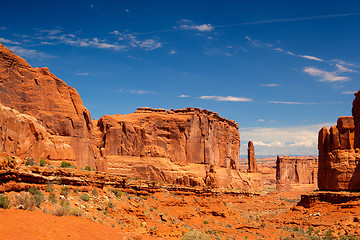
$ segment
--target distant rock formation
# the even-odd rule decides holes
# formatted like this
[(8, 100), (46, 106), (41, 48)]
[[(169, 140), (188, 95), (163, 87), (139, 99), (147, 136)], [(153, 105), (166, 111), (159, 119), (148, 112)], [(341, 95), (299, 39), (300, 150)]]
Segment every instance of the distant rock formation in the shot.
[(314, 157), (309, 157), (305, 156), (295, 157), (286, 156), (280, 157), (278, 154), (276, 165), (276, 186), (277, 190), (290, 190), (294, 189), (299, 190), (312, 190), (317, 189), (317, 176), (318, 168), (317, 159)]
[(360, 190), (360, 148), (360, 91), (355, 94), (352, 112), (353, 116), (339, 117), (337, 122), (337, 126), (332, 126), (329, 131), (325, 126), (319, 132), (318, 140), (319, 160), (319, 171), (318, 175), (319, 187), (320, 190)]
[(258, 168), (255, 156), (255, 152), (253, 143), (254, 142), (250, 141), (248, 143), (248, 168), (247, 172), (250, 173), (260, 173), (259, 169)]

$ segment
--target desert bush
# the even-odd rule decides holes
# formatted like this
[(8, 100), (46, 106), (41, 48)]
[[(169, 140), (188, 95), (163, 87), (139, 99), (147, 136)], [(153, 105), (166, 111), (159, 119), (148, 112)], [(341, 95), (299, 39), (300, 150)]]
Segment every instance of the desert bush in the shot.
[(44, 203), (45, 198), (43, 193), (38, 189), (36, 187), (32, 187), (28, 189), (28, 192), (31, 193), (33, 200), (34, 198), (34, 203), (36, 207), (39, 207), (40, 206), (43, 201)]
[(54, 190), (52, 183), (48, 183), (46, 187), (46, 192), (47, 192), (51, 193), (55, 191)]
[(203, 223), (205, 224), (209, 224), (208, 220), (204, 220)]
[(8, 195), (2, 194), (0, 196), (0, 208), (7, 209), (10, 207), (10, 202), (7, 196)]
[(90, 171), (91, 171), (91, 167), (89, 166), (85, 166), (85, 170)]
[(92, 193), (94, 196), (98, 196), (98, 191), (96, 189), (92, 189)]
[(54, 194), (50, 194), (48, 198), (48, 199), (51, 204), (53, 204), (57, 203), (57, 196)]
[(111, 202), (109, 202), (108, 205), (109, 208), (114, 209), (115, 207), (113, 203)]
[(118, 189), (113, 189), (112, 191), (115, 195), (117, 198), (121, 198), (121, 197), (123, 193), (123, 192)]
[(22, 192), (20, 195), (16, 196), (16, 200), (15, 200), (18, 207), (27, 210), (32, 210), (36, 205), (34, 197), (30, 194), (26, 192)]
[(193, 230), (188, 232), (187, 232), (183, 235), (182, 240), (210, 240), (210, 236), (198, 230)]
[(46, 160), (43, 158), (41, 158), (40, 161), (40, 166), (45, 166), (46, 164)]
[(84, 201), (88, 202), (90, 199), (88, 194), (84, 193), (84, 194), (80, 196), (80, 199)]
[(70, 191), (69, 187), (65, 186), (63, 187), (62, 187), (60, 191), (60, 195), (62, 195), (66, 197), (69, 195)]
[(71, 167), (71, 163), (64, 161), (63, 162), (62, 160), (61, 165), (60, 167), (65, 168), (70, 168)]
[(27, 157), (26, 160), (25, 165), (27, 166), (31, 166), (36, 164), (35, 160), (33, 160), (35, 159), (31, 157)]

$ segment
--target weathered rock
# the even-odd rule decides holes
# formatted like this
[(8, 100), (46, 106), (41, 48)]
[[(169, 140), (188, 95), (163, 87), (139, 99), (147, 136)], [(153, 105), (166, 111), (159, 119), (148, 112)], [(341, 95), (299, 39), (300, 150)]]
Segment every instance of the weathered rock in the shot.
[(319, 190), (360, 190), (360, 164), (359, 166), (360, 154), (359, 146), (360, 140), (360, 105), (359, 92), (358, 92), (353, 102), (353, 108), (352, 110), (353, 116), (339, 117), (337, 122), (337, 126), (331, 126), (330, 131), (325, 127), (322, 128), (319, 133), (318, 143), (319, 157), (319, 170), (318, 174)]
[(308, 157), (304, 156), (296, 157), (285, 156), (281, 157), (278, 154), (276, 165), (276, 186), (278, 190), (290, 190), (294, 189), (299, 190), (313, 190), (317, 188), (317, 176), (318, 168), (317, 159), (314, 157)]
[(73, 159), (81, 166), (89, 165), (95, 167), (97, 157), (97, 153), (92, 132), (91, 117), (89, 111), (85, 108), (77, 91), (55, 76), (46, 68), (33, 68), (22, 58), (18, 56), (0, 44), (0, 103), (7, 107), (15, 109), (21, 113), (30, 115), (36, 118), (40, 125), (44, 126), (50, 134), (62, 137), (62, 141), (70, 146), (74, 154)]
[(220, 117), (215, 113), (206, 110), (202, 110), (194, 108), (182, 109), (169, 112), (157, 109), (153, 110), (146, 108), (141, 108), (133, 114), (123, 115), (104, 116), (99, 120), (97, 124), (101, 133), (97, 138), (99, 140), (98, 145), (101, 149), (103, 155), (135, 156), (142, 157), (156, 157), (167, 158), (176, 163), (188, 163), (211, 164), (222, 167), (238, 169), (240, 139), (237, 124), (233, 122)]
[(206, 176), (204, 180), (206, 186), (210, 188), (217, 188), (218, 186), (217, 176), (215, 170), (214, 166), (212, 163), (210, 166), (210, 170), (208, 171), (206, 171)]
[(248, 168), (247, 172), (250, 173), (258, 173), (260, 172), (257, 165), (256, 161), (255, 154), (254, 146), (252, 141), (249, 141), (248, 144)]

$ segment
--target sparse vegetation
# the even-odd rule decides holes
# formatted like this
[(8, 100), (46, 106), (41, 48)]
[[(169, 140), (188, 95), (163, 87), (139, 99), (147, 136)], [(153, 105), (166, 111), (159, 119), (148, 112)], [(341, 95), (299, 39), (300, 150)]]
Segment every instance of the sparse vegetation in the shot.
[(35, 158), (29, 157), (26, 158), (25, 166), (32, 166), (36, 164), (35, 160), (33, 159)]
[(91, 171), (91, 167), (89, 166), (85, 166), (85, 170), (87, 171)]
[(211, 239), (210, 236), (198, 230), (194, 230), (187, 232), (183, 235), (182, 240), (209, 240)]
[(8, 195), (2, 194), (0, 196), (0, 208), (7, 209), (10, 207), (10, 202), (7, 196)]
[(89, 195), (85, 193), (81, 195), (80, 198), (82, 200), (86, 202), (88, 202), (90, 199)]
[(51, 204), (53, 204), (57, 203), (57, 196), (54, 194), (50, 194), (48, 198), (48, 199)]
[(44, 203), (45, 198), (43, 193), (38, 189), (36, 187), (32, 187), (28, 189), (28, 192), (33, 196), (31, 196), (34, 200), (34, 204), (37, 208), (38, 207), (40, 206), (43, 201)]
[(40, 166), (43, 166), (41, 167), (46, 166), (46, 160), (43, 158), (41, 158), (40, 161)]
[(98, 196), (98, 191), (96, 189), (92, 189), (92, 193), (94, 196)]
[(70, 168), (71, 167), (71, 163), (64, 161), (62, 161), (60, 167), (63, 168)]
[(60, 195), (62, 195), (66, 197), (69, 195), (70, 191), (69, 187), (65, 186), (63, 187), (62, 187), (60, 191)]

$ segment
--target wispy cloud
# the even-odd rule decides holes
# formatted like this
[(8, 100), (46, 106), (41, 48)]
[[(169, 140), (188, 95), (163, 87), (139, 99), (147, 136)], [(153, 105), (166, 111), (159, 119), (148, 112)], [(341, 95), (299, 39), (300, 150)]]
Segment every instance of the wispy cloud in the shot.
[(28, 49), (23, 48), (19, 46), (7, 46), (7, 48), (14, 52), (18, 55), (23, 56), (21, 57), (36, 58), (44, 58), (55, 57), (50, 55), (36, 50)]
[(2, 27), (1, 25), (0, 30), (7, 30), (7, 28), (3, 26)]
[(344, 91), (340, 93), (345, 94), (351, 95), (349, 94), (353, 94), (357, 91)]
[(206, 24), (196, 25), (193, 21), (189, 20), (182, 20), (180, 21), (179, 21), (181, 25), (179, 27), (180, 29), (189, 30), (196, 30), (202, 32), (209, 32), (215, 29), (214, 28), (211, 24)]
[(223, 101), (240, 102), (252, 102), (253, 100), (254, 99), (244, 97), (240, 97), (226, 96), (227, 97), (221, 96), (202, 96), (199, 98), (207, 100)]
[(289, 55), (295, 56), (295, 54), (289, 51), (287, 51), (281, 48), (274, 48), (274, 50), (279, 51), (285, 53)]
[(279, 84), (271, 83), (269, 84), (259, 84), (259, 86), (264, 87), (279, 87), (280, 85)]
[(21, 45), (21, 43), (16, 41), (14, 41), (0, 37), (0, 41), (1, 43), (10, 44), (17, 45)]
[[(240, 142), (245, 143), (250, 140), (253, 141), (255, 148), (256, 155), (283, 155), (287, 154), (308, 155), (317, 155), (317, 143), (318, 131), (324, 126), (329, 127), (336, 124), (334, 123), (323, 123), (319, 124), (305, 125), (298, 126), (275, 128), (266, 128), (260, 127), (242, 128), (240, 129), (242, 141)], [(241, 147), (241, 154), (246, 154), (246, 147)]]
[(191, 96), (187, 95), (181, 94), (183, 95), (181, 95), (177, 97), (184, 98), (189, 98)]
[(158, 41), (154, 39), (138, 40), (136, 36), (134, 34), (121, 32), (120, 32), (116, 30), (110, 33), (111, 34), (118, 36), (118, 40), (124, 42), (126, 42), (128, 46), (132, 48), (136, 47), (141, 48), (147, 50), (153, 50), (161, 47), (162, 46), (161, 42)]
[(263, 119), (259, 119), (256, 121), (260, 122), (264, 122), (265, 120)]
[(75, 73), (75, 75), (82, 76), (88, 76), (89, 74), (90, 73), (82, 72), (78, 72), (80, 73)]
[(269, 101), (269, 103), (277, 104), (281, 104), (296, 105), (311, 105), (320, 104), (318, 103), (312, 103), (300, 102), (284, 101)]
[(119, 89), (118, 92), (120, 93), (124, 93), (139, 94), (152, 94), (153, 92), (147, 90), (143, 90), (127, 89)]
[(313, 56), (305, 55), (298, 55), (299, 57), (306, 58), (306, 59), (318, 61), (322, 62), (323, 60), (319, 58)]
[(178, 53), (176, 50), (171, 50), (169, 53), (172, 55), (174, 55)]
[(319, 81), (330, 82), (341, 82), (350, 80), (350, 78), (348, 77), (343, 76), (339, 76), (338, 77), (337, 72), (330, 72), (326, 71), (313, 67), (305, 67), (303, 71), (311, 76), (313, 76), (320, 77)]

